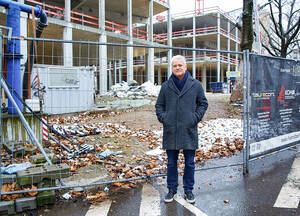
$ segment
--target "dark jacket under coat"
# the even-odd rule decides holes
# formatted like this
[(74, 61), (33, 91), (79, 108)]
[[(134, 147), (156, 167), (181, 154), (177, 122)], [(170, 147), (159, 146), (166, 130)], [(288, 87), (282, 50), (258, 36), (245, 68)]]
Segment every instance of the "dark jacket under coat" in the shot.
[(198, 130), (197, 125), (202, 119), (207, 109), (208, 105), (201, 83), (189, 74), (182, 91), (179, 91), (171, 77), (163, 83), (155, 106), (156, 108), (156, 114), (158, 119), (163, 125), (163, 149), (170, 150), (178, 150), (182, 149), (187, 150), (194, 150), (198, 148)]

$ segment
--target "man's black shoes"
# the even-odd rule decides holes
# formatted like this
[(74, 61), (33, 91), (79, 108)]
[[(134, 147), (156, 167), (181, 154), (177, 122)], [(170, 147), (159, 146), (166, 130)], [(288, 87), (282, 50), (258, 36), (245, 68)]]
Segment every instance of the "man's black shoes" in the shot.
[(187, 202), (191, 204), (194, 204), (195, 202), (195, 198), (192, 192), (185, 192), (185, 193), (184, 197)]
[(169, 190), (168, 194), (166, 195), (164, 201), (167, 203), (172, 202), (176, 196), (176, 192), (172, 190)]
[[(172, 202), (176, 196), (178, 194), (175, 191), (171, 190), (170, 189), (168, 193), (165, 197), (164, 201), (167, 203)], [(195, 203), (195, 198), (192, 192), (185, 192), (184, 198), (188, 203), (193, 204)]]

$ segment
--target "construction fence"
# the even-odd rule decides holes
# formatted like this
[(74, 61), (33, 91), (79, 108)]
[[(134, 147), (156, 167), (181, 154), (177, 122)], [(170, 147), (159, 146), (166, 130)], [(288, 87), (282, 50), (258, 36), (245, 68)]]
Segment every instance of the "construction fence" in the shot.
[(244, 88), (246, 91), (244, 94), (244, 104), (246, 108), (244, 111), (244, 136), (246, 143), (246, 148), (244, 152), (245, 163), (244, 170), (248, 171), (249, 160), (264, 155), (285, 149), (295, 145), (299, 144), (300, 140), (300, 61), (289, 59), (279, 58), (267, 56), (251, 54), (246, 52), (246, 63), (244, 66)]
[[(148, 148), (158, 151), (161, 143), (161, 131), (155, 127), (145, 130), (129, 130), (121, 117), (118, 122), (110, 123), (109, 117), (122, 113), (131, 112), (130, 121), (139, 122), (144, 117), (134, 113), (134, 108), (145, 105), (153, 106), (161, 83), (168, 79), (170, 74), (169, 69), (168, 53), (171, 49), (173, 54), (184, 54), (193, 58), (187, 58), (187, 65), (190, 72), (196, 67), (194, 76), (206, 87), (211, 82), (221, 81), (228, 82), (230, 78), (225, 73), (235, 67), (236, 62), (228, 60), (235, 59), (237, 54), (243, 61), (243, 83), (245, 91), (244, 96), (244, 117), (240, 126), (244, 134), (242, 140), (230, 139), (219, 145), (226, 152), (228, 147), (231, 153), (244, 150), (244, 160), (226, 167), (244, 165), (244, 170), (248, 170), (249, 159), (287, 146), (287, 144), (259, 150), (257, 142), (280, 135), (289, 134), (283, 139), (296, 142), (299, 131), (299, 62), (254, 55), (246, 51), (240, 52), (160, 46), (154, 46), (127, 44), (24, 38), (21, 42), (30, 47), (36, 43), (37, 49), (29, 53), (20, 60), (19, 56), (6, 56), (5, 49), (9, 40), (19, 40), (19, 38), (9, 38), (0, 34), (1, 84), (1, 111), (1, 175), (1, 199), (10, 201), (24, 198), (34, 200), (27, 205), (19, 204), (18, 210), (33, 208), (35, 203), (39, 206), (55, 203), (55, 191), (74, 188), (86, 188), (103, 185), (121, 186), (125, 182), (131, 186), (141, 180), (165, 176), (166, 170), (165, 164), (166, 156), (150, 155), (143, 157), (133, 155), (128, 162), (117, 155), (130, 148), (130, 141), (139, 144), (146, 142)], [(276, 133), (266, 133), (262, 136), (259, 132), (269, 119), (268, 114), (273, 118), (273, 112), (279, 112), (278, 121), (283, 123), (287, 129)], [(213, 152), (197, 151), (196, 163), (209, 154), (213, 159)], [(262, 85), (274, 69), (278, 70), (278, 76), (270, 80), (271, 85)], [(65, 56), (63, 49), (68, 43), (73, 51), (72, 57)], [(261, 102), (265, 107), (272, 107), (279, 102), (284, 108), (271, 108), (267, 111), (256, 107), (261, 107)], [(132, 52), (133, 48), (134, 58), (128, 61), (126, 52)], [(103, 58), (101, 50), (105, 46), (108, 55)], [(293, 83), (280, 84), (288, 79), (293, 78)], [(154, 58), (148, 58), (151, 48), (154, 53)], [(215, 169), (224, 167), (209, 167), (203, 169)], [(270, 128), (278, 123), (269, 123)], [(107, 93), (99, 94), (104, 88)], [(263, 95), (261, 99), (257, 99), (259, 95)], [(227, 56), (222, 61), (221, 56)], [(298, 126), (294, 127), (292, 121)], [(267, 64), (267, 60), (273, 62)]]
[[(193, 63), (196, 68), (194, 76), (208, 87), (210, 82), (220, 79), (227, 83), (226, 73), (229, 67), (235, 68), (235, 63), (227, 58), (236, 59), (241, 53), (226, 51), (160, 46), (137, 45), (83, 41), (68, 41), (49, 39), (23, 38), (20, 42), (28, 46), (28, 54), (21, 57), (13, 54), (8, 56), (6, 50), (7, 44), (21, 38), (10, 38), (1, 34), (1, 84), (2, 88), (1, 101), (1, 178), (1, 199), (9, 201), (25, 198), (30, 199), (35, 199), (38, 207), (55, 201), (55, 195), (54, 191), (71, 188), (87, 188), (99, 185), (118, 185), (124, 182), (130, 185), (142, 180), (165, 176), (165, 164), (166, 156), (151, 155), (133, 155), (128, 162), (121, 153), (131, 148), (130, 143), (146, 144), (147, 148), (158, 151), (161, 144), (161, 132), (159, 128), (130, 130), (126, 127), (126, 121), (141, 122), (144, 117), (134, 113), (134, 109), (147, 104), (152, 110), (159, 90), (160, 84), (168, 79), (169, 75), (168, 51), (172, 50), (173, 54), (187, 54), (187, 67), (192, 75)], [(128, 119), (121, 118), (111, 123), (108, 117), (128, 112)], [(73, 50), (72, 57), (62, 51), (67, 46)], [(133, 49), (133, 59), (129, 61), (126, 52), (132, 52), (128, 49)], [(107, 51), (106, 59), (100, 54), (104, 46)], [(151, 48), (154, 53), (154, 59), (148, 58)], [(198, 152), (198, 162), (205, 152)], [(217, 73), (218, 61), (221, 70), (220, 74)], [(105, 94), (100, 94), (103, 87), (107, 90)], [(240, 140), (239, 144), (233, 143), (240, 146), (244, 143)]]

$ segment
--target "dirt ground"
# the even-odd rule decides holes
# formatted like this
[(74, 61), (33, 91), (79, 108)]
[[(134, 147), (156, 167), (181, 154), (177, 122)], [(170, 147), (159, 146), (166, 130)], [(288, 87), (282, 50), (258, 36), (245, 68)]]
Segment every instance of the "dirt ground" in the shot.
[[(90, 122), (104, 122), (116, 123), (121, 125), (125, 125), (129, 130), (138, 131), (136, 130), (149, 131), (154, 131), (162, 129), (162, 124), (158, 121), (155, 113), (155, 109), (154, 105), (147, 105), (140, 108), (132, 109), (113, 115), (104, 116), (101, 118), (94, 119)], [(148, 139), (143, 142), (134, 137), (124, 137), (120, 138), (118, 134), (113, 134), (108, 137), (104, 137), (100, 135), (95, 136), (95, 143), (99, 142), (112, 144), (108, 146), (115, 151), (122, 151), (124, 156), (123, 158), (119, 158), (120, 161), (127, 163), (131, 160), (131, 156), (142, 157), (148, 151), (156, 146), (152, 147)], [(230, 94), (212, 93), (207, 93), (206, 95), (208, 100), (209, 106), (207, 111), (203, 119), (203, 121), (220, 118), (241, 118), (241, 114), (242, 110), (240, 107), (232, 106), (230, 103)], [(152, 98), (153, 102), (157, 98)]]
[[(135, 109), (134, 111), (130, 112), (123, 113), (119, 115), (105, 117), (105, 118), (101, 119), (102, 122), (125, 123), (127, 127), (131, 129), (158, 130), (162, 128), (162, 124), (158, 122), (155, 113), (155, 106), (145, 106), (141, 108)], [(208, 100), (209, 106), (207, 111), (203, 119), (203, 121), (220, 118), (241, 118), (241, 114), (242, 110), (238, 107), (233, 107), (235, 106), (230, 105), (230, 94), (212, 93), (207, 93), (206, 96)], [(155, 101), (155, 98), (151, 99)]]
[[(116, 162), (115, 165), (105, 165), (108, 175), (110, 175), (112, 180), (118, 180), (120, 176), (125, 174), (125, 178), (128, 178), (146, 175), (152, 175), (165, 172), (166, 166), (166, 156), (165, 153), (162, 160), (157, 157), (152, 157), (146, 156), (146, 152), (159, 146), (152, 143), (151, 136), (145, 139), (144, 140), (134, 136), (125, 136), (122, 134), (112, 133), (103, 135), (104, 134), (93, 135), (91, 140), (89, 136), (84, 138), (89, 143), (100, 147), (100, 150), (107, 149), (114, 151), (122, 151), (122, 157), (118, 156), (114, 158), (110, 158), (112, 162)], [(155, 112), (155, 108), (154, 105), (147, 105), (139, 108), (105, 114), (98, 118), (94, 118), (84, 123), (109, 123), (123, 125), (129, 130), (143, 133), (148, 136), (153, 131), (157, 131), (162, 128), (162, 124), (158, 122)], [(220, 118), (241, 118), (242, 108), (230, 105), (230, 94), (216, 94), (208, 93), (207, 96), (209, 107), (203, 120), (204, 121)], [(117, 191), (135, 186), (131, 185), (112, 184), (115, 186), (113, 191)], [(198, 162), (204, 161), (210, 158), (212, 154), (205, 155), (199, 154), (198, 157)], [(136, 167), (140, 167), (142, 168), (136, 171)], [(182, 161), (179, 167), (183, 167)], [(235, 146), (242, 146), (240, 143)], [(155, 101), (156, 97), (151, 99)], [(88, 178), (88, 174), (84, 177)]]

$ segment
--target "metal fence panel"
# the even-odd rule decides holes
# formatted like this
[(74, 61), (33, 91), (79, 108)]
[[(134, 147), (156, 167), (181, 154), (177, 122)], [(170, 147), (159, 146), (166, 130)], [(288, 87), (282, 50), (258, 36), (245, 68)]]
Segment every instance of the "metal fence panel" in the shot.
[[(127, 81), (129, 68), (127, 58), (122, 53), (129, 46), (133, 46), (138, 56), (134, 56), (132, 69), (133, 77), (139, 85), (147, 81), (149, 77), (154, 79), (154, 83), (159, 85), (168, 79), (168, 69), (167, 54), (169, 49), (173, 49), (175, 54), (185, 54), (190, 57), (195, 50), (197, 65), (196, 76), (207, 88), (210, 82), (216, 82), (218, 76), (226, 83), (226, 71), (234, 71), (238, 63), (231, 60), (242, 53), (228, 51), (170, 47), (160, 47), (139, 45), (103, 43), (82, 41), (69, 41), (45, 39), (39, 39), (37, 53), (35, 57), (35, 64), (26, 89), (31, 97), (31, 109), (37, 107), (39, 114), (26, 111), (26, 115), (38, 122), (31, 123), (28, 119), (29, 125), (24, 132), (19, 132), (20, 128), (24, 128), (24, 122), (10, 129), (14, 133), (28, 134), (23, 137), (9, 137), (19, 146), (26, 147), (40, 147), (36, 152), (30, 152), (31, 156), (36, 156), (41, 151), (48, 164), (56, 163), (62, 166), (66, 164), (70, 165), (71, 175), (68, 180), (62, 180), (67, 174), (64, 167), (59, 167), (59, 171), (55, 173), (51, 170), (41, 173), (36, 170), (29, 177), (30, 181), (26, 183), (27, 189), (36, 183), (37, 179), (46, 177), (60, 179), (62, 183), (42, 188), (27, 190), (26, 192), (34, 191), (55, 190), (63, 188), (88, 187), (113, 183), (132, 181), (160, 176), (164, 176), (163, 169), (153, 172), (157, 175), (150, 175), (145, 172), (147, 165), (133, 166), (127, 166), (132, 170), (131, 175), (124, 177), (121, 172), (114, 176), (113, 170), (128, 170), (121, 166), (119, 161), (106, 161), (100, 158), (99, 154), (110, 148), (112, 144), (116, 143), (120, 144), (121, 148), (126, 149), (126, 139), (133, 139), (135, 143), (148, 141), (152, 145), (161, 145), (161, 138), (156, 136), (151, 129), (135, 131), (128, 130), (120, 118), (116, 124), (108, 122), (101, 122), (103, 113), (91, 112), (84, 113), (84, 111), (99, 111), (97, 106), (102, 105), (99, 96), (101, 85), (107, 85), (110, 89), (117, 84), (122, 84)], [(5, 150), (4, 158), (1, 158), (0, 163), (6, 165), (28, 161), (29, 157), (25, 154), (17, 155)], [(39, 118), (46, 114), (50, 118), (45, 128), (49, 128), (51, 142), (45, 142), (40, 145), (42, 124)], [(147, 55), (150, 48), (155, 49), (154, 70), (153, 75), (149, 75), (147, 69)], [(59, 48), (63, 47), (64, 43), (71, 43), (75, 55), (66, 61)], [(101, 66), (102, 56), (99, 56), (99, 49), (103, 46), (107, 46), (112, 51), (106, 60), (105, 72)], [(121, 104), (114, 107), (110, 104), (110, 110), (105, 112), (105, 116), (114, 115), (116, 110), (127, 112), (128, 107), (123, 108)], [(14, 193), (24, 193), (24, 186), (14, 191), (1, 193), (6, 195)], [(217, 53), (226, 53), (231, 59), (217, 58)], [(193, 60), (188, 58), (187, 63), (188, 69), (191, 73)], [(99, 179), (99, 175), (106, 172), (111, 175), (104, 179)], [(139, 121), (144, 117), (132, 115), (134, 117), (129, 121)], [(62, 62), (73, 62), (73, 66), (64, 66)], [(120, 135), (122, 140), (117, 141), (113, 139), (115, 135)], [(139, 99), (140, 95), (134, 92), (132, 98)], [(28, 44), (35, 39), (25, 38)], [(109, 92), (110, 96), (116, 97), (116, 94)], [(8, 113), (8, 119), (13, 119), (12, 115)], [(25, 111), (25, 103), (20, 110)], [(21, 119), (21, 114), (13, 117)], [(7, 102), (6, 98), (2, 98), (2, 102)], [(136, 174), (136, 169), (140, 169), (140, 173)], [(218, 75), (217, 68), (222, 69)], [(228, 145), (229, 139), (222, 148)], [(4, 125), (2, 117), (0, 125)], [(143, 135), (151, 132), (151, 136)], [(114, 167), (106, 170), (106, 166)], [(222, 67), (216, 67), (219, 62)], [(25, 58), (31, 57), (29, 53)], [(33, 129), (38, 128), (39, 133)], [(102, 78), (108, 82), (102, 82)], [(150, 163), (150, 159), (144, 163)], [(55, 159), (52, 157), (54, 152)]]
[(250, 90), (251, 94), (251, 98), (250, 137), (250, 156), (251, 158), (290, 146), (300, 141), (300, 61), (250, 54), (251, 76), (251, 86)]

